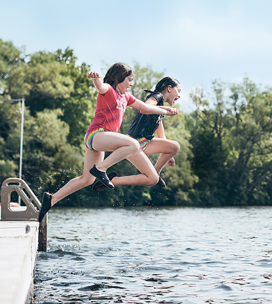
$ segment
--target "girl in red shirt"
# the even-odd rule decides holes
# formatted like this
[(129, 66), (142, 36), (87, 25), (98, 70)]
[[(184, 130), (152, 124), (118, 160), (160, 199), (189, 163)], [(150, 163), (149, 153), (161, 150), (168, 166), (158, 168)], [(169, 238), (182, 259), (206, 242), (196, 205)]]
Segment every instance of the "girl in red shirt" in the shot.
[[(140, 148), (138, 141), (128, 136), (118, 133), (127, 106), (138, 109), (145, 114), (150, 114), (167, 115), (172, 116), (178, 114), (177, 109), (168, 107), (159, 107), (147, 104), (137, 99), (126, 91), (132, 84), (134, 77), (134, 72), (130, 67), (122, 63), (115, 63), (107, 72), (102, 82), (99, 73), (93, 71), (87, 74), (87, 78), (92, 78), (94, 85), (98, 92), (96, 111), (95, 116), (85, 136), (85, 143), (86, 149), (83, 172), (82, 176), (74, 178), (54, 194), (46, 192), (43, 194), (42, 205), (39, 213), (38, 220), (40, 222), (53, 205), (70, 194), (82, 188), (93, 184), (96, 178), (107, 187), (114, 188), (106, 173), (107, 169), (115, 164), (128, 157), (135, 154)], [(143, 168), (142, 173), (153, 181), (158, 181), (158, 174), (152, 165), (148, 164)], [(105, 151), (113, 152), (108, 157), (104, 159)]]

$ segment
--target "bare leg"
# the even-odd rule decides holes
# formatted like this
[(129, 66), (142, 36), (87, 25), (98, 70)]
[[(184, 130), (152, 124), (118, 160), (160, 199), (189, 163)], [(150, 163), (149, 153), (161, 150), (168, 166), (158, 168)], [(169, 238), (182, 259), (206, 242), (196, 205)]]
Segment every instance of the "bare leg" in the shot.
[[(110, 132), (102, 132), (96, 134), (93, 139), (93, 147), (95, 151), (86, 148), (86, 151), (84, 164), (84, 168), (82, 176), (70, 180), (67, 184), (54, 194), (52, 196), (51, 204), (52, 206), (65, 197), (74, 192), (80, 189), (92, 184), (95, 180), (94, 176), (90, 174), (89, 170), (90, 170), (95, 164), (100, 171), (105, 171), (111, 166), (123, 159), (139, 150), (139, 143), (134, 139), (124, 135), (118, 133)], [(104, 161), (104, 151), (113, 151)]]
[[(126, 158), (143, 174), (127, 176), (118, 177), (114, 177), (111, 181), (115, 186), (124, 185), (144, 185), (149, 186), (157, 184), (159, 176), (158, 176), (162, 169), (173, 156), (178, 153), (180, 147), (178, 143), (171, 140), (154, 138), (148, 143), (147, 148), (143, 151), (139, 149), (138, 152)], [(147, 155), (154, 154), (157, 153), (162, 153), (159, 158), (155, 166), (153, 166)]]
[(104, 172), (110, 167), (131, 155), (137, 152), (140, 148), (139, 143), (134, 139), (128, 136), (119, 133), (109, 132), (100, 132), (95, 135), (93, 139), (92, 146), (94, 150), (99, 151), (113, 151), (106, 159), (101, 162), (96, 164), (97, 169)]
[(84, 163), (84, 167), (82, 176), (78, 177), (75, 178), (71, 180), (64, 186), (54, 194), (52, 196), (51, 204), (52, 206), (62, 199), (69, 195), (70, 194), (80, 189), (92, 184), (95, 180), (95, 177), (89, 173), (89, 171), (93, 166), (94, 164), (103, 162), (104, 156), (104, 152), (97, 152), (86, 148), (85, 158)]
[(179, 152), (180, 148), (180, 146), (178, 142), (166, 139), (158, 138), (153, 138), (148, 144), (144, 152), (147, 155), (155, 154), (157, 153), (161, 153), (154, 167), (155, 167), (156, 170), (159, 175), (161, 171), (171, 158)]
[(112, 179), (112, 183), (116, 186), (121, 185), (141, 185), (150, 186), (156, 184), (158, 181), (159, 177), (156, 171), (148, 157), (146, 156), (142, 150), (138, 150), (138, 152), (126, 158), (143, 174), (134, 175), (130, 176), (115, 177)]

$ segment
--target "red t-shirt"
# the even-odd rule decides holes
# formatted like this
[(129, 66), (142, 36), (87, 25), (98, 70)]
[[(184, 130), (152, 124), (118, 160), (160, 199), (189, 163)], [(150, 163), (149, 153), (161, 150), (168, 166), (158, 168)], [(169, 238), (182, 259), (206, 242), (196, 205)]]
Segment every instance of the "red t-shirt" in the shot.
[(124, 114), (127, 106), (132, 104), (135, 102), (136, 98), (127, 92), (123, 95), (120, 95), (113, 87), (109, 85), (109, 88), (105, 95), (98, 94), (96, 106), (96, 110), (94, 119), (89, 127), (87, 132), (96, 130), (102, 128), (106, 131), (118, 132), (121, 126), (123, 119)]

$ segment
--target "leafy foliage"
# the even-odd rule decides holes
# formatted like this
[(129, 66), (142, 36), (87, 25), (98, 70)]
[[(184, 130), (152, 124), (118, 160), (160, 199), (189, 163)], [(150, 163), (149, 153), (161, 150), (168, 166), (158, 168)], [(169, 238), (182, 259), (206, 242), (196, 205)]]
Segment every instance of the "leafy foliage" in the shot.
[[(10, 42), (4, 42), (0, 39), (0, 98), (5, 99), (24, 98), (26, 103), (24, 130), (23, 167), (23, 179), (29, 184), (39, 198), (45, 190), (55, 192), (72, 178), (82, 174), (84, 155), (84, 135), (94, 116), (95, 111), (97, 94), (92, 82), (86, 75), (91, 66), (85, 63), (78, 66), (73, 51), (68, 48), (63, 51), (59, 49), (55, 53), (45, 52), (39, 52), (26, 56), (23, 51), (18, 49)], [(185, 128), (186, 115), (182, 113), (177, 117), (165, 118), (165, 130), (167, 137), (175, 139), (181, 144), (181, 151), (176, 157), (176, 168), (166, 167), (162, 173), (168, 185), (164, 190), (157, 187), (122, 186), (113, 190), (93, 191), (88, 187), (74, 193), (61, 201), (58, 205), (73, 206), (90, 206), (94, 207), (115, 206), (170, 205), (190, 205), (189, 191), (198, 178), (192, 172), (189, 158), (191, 154), (190, 133)], [(20, 104), (5, 102), (0, 104), (0, 182), (9, 177), (16, 177), (18, 173), (21, 117)], [(151, 66), (141, 67), (136, 61), (134, 65), (135, 75), (135, 82), (131, 93), (140, 99), (146, 98), (143, 89), (151, 89), (164, 74), (152, 71)], [(137, 171), (128, 161), (124, 160), (113, 167), (120, 175), (136, 174)], [(125, 134), (132, 120), (136, 114), (135, 110), (128, 108), (120, 131)], [(151, 155), (151, 161), (155, 163), (158, 155)]]
[[(263, 91), (245, 77), (242, 84), (226, 84), (219, 82), (213, 82), (214, 102), (211, 108), (201, 91), (192, 92), (191, 96), (197, 107), (196, 111), (191, 114), (189, 125), (193, 135), (191, 141), (194, 146), (194, 153), (193, 166), (195, 174), (199, 177), (199, 182), (196, 186), (191, 197), (196, 204), (207, 206), (250, 205), (256, 205), (271, 204), (271, 193), (270, 189), (272, 174), (271, 168), (272, 146), (271, 136), (272, 126), (272, 93), (270, 87)], [(192, 124), (193, 119), (196, 125)]]

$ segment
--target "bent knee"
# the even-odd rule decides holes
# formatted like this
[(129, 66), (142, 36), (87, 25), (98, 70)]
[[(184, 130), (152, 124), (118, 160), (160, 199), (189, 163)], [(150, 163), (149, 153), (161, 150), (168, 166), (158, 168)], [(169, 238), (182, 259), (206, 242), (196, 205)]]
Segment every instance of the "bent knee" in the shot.
[(132, 154), (136, 153), (140, 148), (140, 144), (139, 143), (137, 140), (133, 139), (130, 144)]
[(154, 175), (154, 176), (148, 178), (148, 181), (147, 186), (152, 186), (157, 184), (159, 180), (159, 176), (158, 175)]
[(80, 180), (82, 188), (85, 187), (89, 186), (94, 183), (95, 179), (95, 177), (93, 175), (89, 174), (89, 176), (82, 175), (80, 178)]
[(180, 144), (178, 142), (174, 141), (172, 143), (172, 151), (175, 155), (176, 154), (179, 152), (180, 148)]

